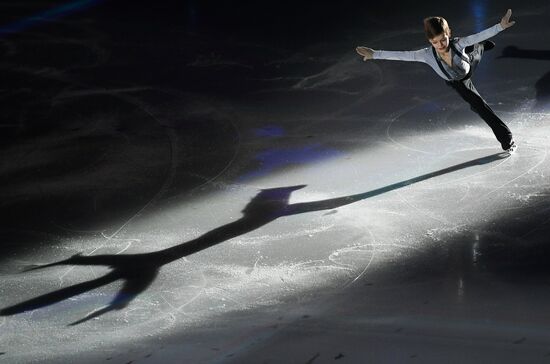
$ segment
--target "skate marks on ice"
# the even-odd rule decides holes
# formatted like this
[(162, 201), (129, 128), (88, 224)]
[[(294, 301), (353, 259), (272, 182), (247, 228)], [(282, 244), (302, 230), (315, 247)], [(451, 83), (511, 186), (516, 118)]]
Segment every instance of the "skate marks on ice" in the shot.
[[(303, 185), (267, 189), (260, 191), (242, 210), (243, 216), (238, 220), (215, 229), (193, 240), (156, 252), (136, 254), (104, 255), (86, 256), (78, 254), (68, 259), (29, 269), (34, 270), (63, 265), (82, 266), (107, 266), (112, 270), (104, 276), (57, 290), (12, 306), (3, 308), (0, 312), (0, 316), (9, 316), (51, 305), (117, 281), (123, 281), (122, 288), (108, 305), (92, 312), (85, 317), (72, 323), (73, 326), (112, 311), (123, 309), (154, 282), (160, 270), (163, 266), (223, 242), (253, 231), (281, 217), (326, 210), (331, 210), (433, 178), (468, 168), (493, 163), (506, 157), (502, 153), (498, 153), (459, 164), (363, 193), (316, 201), (289, 204), (290, 194), (307, 186)], [(354, 281), (360, 278), (368, 266)]]
[[(38, 80), (54, 86), (39, 95), (25, 91), (24, 100), (35, 99), (40, 104), (53, 104), (49, 113), (62, 119), (75, 110), (94, 104), (103, 105), (85, 117), (76, 116), (69, 122), (65, 121), (63, 128), (77, 131), (41, 136), (39, 141), (47, 147), (40, 150), (40, 160), (36, 148), (29, 147), (28, 143), (15, 143), (11, 151), (12, 159), (22, 162), (7, 164), (5, 172), (15, 179), (29, 173), (23, 166), (33, 163), (52, 175), (64, 175), (75, 171), (68, 168), (76, 165), (87, 174), (85, 185), (91, 183), (86, 191), (80, 188), (82, 181), (78, 179), (83, 173), (74, 174), (55, 183), (45, 183), (34, 191), (33, 186), (41, 179), (34, 177), (14, 186), (15, 192), (7, 193), (12, 196), (4, 200), (4, 205), (17, 204), (12, 195), (27, 194), (25, 200), (40, 200), (45, 195), (53, 199), (60, 195), (60, 203), (50, 204), (58, 207), (50, 217), (53, 225), (67, 232), (83, 232), (97, 220), (103, 219), (106, 210), (125, 210), (120, 223), (109, 232), (104, 234), (105, 243), (87, 254), (92, 254), (107, 244), (130, 223), (161, 197), (166, 197), (168, 188), (176, 189), (179, 183), (194, 182), (188, 192), (192, 193), (202, 186), (210, 183), (224, 173), (235, 160), (240, 142), (239, 132), (234, 123), (229, 120), (215, 121), (229, 126), (233, 141), (227, 154), (229, 158), (215, 161), (216, 165), (207, 172), (200, 169), (193, 174), (182, 171), (192, 168), (180, 168), (188, 162), (180, 160), (178, 154), (182, 149), (181, 134), (174, 125), (173, 117), (166, 117), (167, 111), (161, 112), (150, 100), (156, 98), (164, 100), (163, 109), (173, 110), (185, 95), (172, 90), (153, 88), (138, 83), (116, 88), (103, 88), (71, 76), (70, 71), (79, 68), (92, 68), (103, 63), (108, 50), (100, 47), (101, 34), (70, 23), (63, 25), (86, 34), (88, 38), (79, 42), (68, 38), (55, 43), (85, 48), (94, 56), (91, 63), (71, 61), (71, 65), (53, 64), (45, 70), (31, 62), (18, 64), (15, 60), (0, 64), (0, 70), (11, 75), (14, 85), (21, 79)], [(33, 122), (17, 115), (8, 115), (13, 119), (20, 119), (19, 125), (4, 125), (7, 129), (33, 127)], [(145, 183), (133, 186), (143, 186), (143, 191), (128, 193), (128, 180), (132, 180), (136, 171), (135, 179)], [(58, 212), (73, 210), (78, 201), (78, 206), (92, 206), (93, 211), (83, 209), (69, 216), (57, 216)], [(110, 200), (104, 196), (118, 190), (116, 207), (105, 209), (105, 204)], [(39, 43), (50, 44), (47, 36), (39, 41), (28, 35), (31, 47)], [(55, 152), (71, 149), (71, 143), (78, 143), (78, 150), (72, 149), (61, 158)], [(116, 130), (109, 122), (115, 122), (109, 113), (118, 113), (125, 115), (118, 118)], [(153, 149), (156, 138), (163, 139), (167, 147)], [(90, 221), (84, 226), (75, 226), (70, 222), (80, 223), (85, 213)], [(14, 49), (13, 54), (27, 52), (26, 46)], [(27, 232), (27, 227), (12, 229), (14, 233)], [(103, 176), (114, 172), (116, 176), (106, 181)], [(149, 158), (139, 161), (139, 156), (149, 153)], [(11, 100), (7, 97), (0, 102), (7, 106)], [(156, 173), (142, 173), (149, 168)], [(153, 175), (151, 179), (143, 180), (145, 175)], [(101, 139), (101, 148), (97, 148), (97, 140)], [(7, 110), (20, 110), (28, 107), (12, 108)], [(66, 217), (69, 223), (59, 222)], [(122, 155), (127, 158), (110, 158)], [(31, 211), (28, 219), (34, 219)], [(150, 148), (147, 153), (143, 152), (144, 148)], [(120, 204), (120, 197), (126, 200)], [(91, 147), (93, 141), (96, 148)]]

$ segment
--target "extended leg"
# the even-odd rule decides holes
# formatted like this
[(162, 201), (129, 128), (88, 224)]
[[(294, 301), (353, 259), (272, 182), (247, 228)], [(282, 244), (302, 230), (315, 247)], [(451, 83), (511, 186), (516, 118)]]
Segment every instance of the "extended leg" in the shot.
[(447, 82), (448, 85), (454, 88), (465, 101), (468, 102), (472, 110), (478, 114), (492, 129), (497, 139), (501, 144), (502, 148), (506, 150), (510, 147), (513, 139), (511, 131), (506, 125), (494, 112), (480, 95), (474, 86), (470, 78), (466, 80), (462, 81)]

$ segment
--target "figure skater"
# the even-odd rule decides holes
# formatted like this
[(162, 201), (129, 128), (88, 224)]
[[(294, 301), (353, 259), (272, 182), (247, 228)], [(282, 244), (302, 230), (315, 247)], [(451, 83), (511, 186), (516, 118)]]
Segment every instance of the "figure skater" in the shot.
[(364, 61), (378, 59), (425, 62), (456, 91), (470, 106), (492, 129), (503, 150), (512, 155), (517, 146), (513, 139), (512, 133), (506, 125), (493, 111), (477, 91), (471, 79), (473, 73), (482, 58), (483, 52), (492, 49), (495, 44), (487, 40), (502, 31), (514, 25), (516, 21), (509, 21), (513, 11), (509, 8), (499, 23), (479, 33), (460, 38), (450, 38), (451, 30), (446, 20), (440, 16), (424, 18), (424, 28), (426, 36), (432, 46), (413, 51), (393, 51), (375, 50), (362, 46), (356, 48), (357, 53), (362, 56)]

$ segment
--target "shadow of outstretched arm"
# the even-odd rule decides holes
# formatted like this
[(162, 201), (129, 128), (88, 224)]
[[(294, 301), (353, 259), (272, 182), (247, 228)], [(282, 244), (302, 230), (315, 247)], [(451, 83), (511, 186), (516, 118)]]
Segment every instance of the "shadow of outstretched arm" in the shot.
[(150, 286), (155, 279), (158, 273), (158, 270), (147, 270), (142, 272), (139, 277), (127, 278), (129, 277), (124, 278), (124, 284), (113, 300), (106, 306), (89, 314), (85, 317), (70, 324), (72, 326), (91, 320), (111, 311), (120, 310), (128, 306), (131, 301)]
[(425, 180), (477, 165), (487, 164), (506, 157), (502, 152), (453, 166), (367, 192), (319, 201), (289, 204), (290, 195), (295, 191), (306, 187), (302, 185), (261, 190), (243, 209), (243, 218), (215, 229), (195, 239), (160, 251), (140, 254), (83, 256), (77, 255), (65, 260), (29, 269), (34, 270), (63, 265), (98, 266), (111, 267), (111, 271), (102, 277), (60, 289), (0, 310), (0, 316), (12, 315), (48, 306), (119, 280), (123, 280), (123, 286), (112, 301), (106, 306), (95, 311), (70, 325), (76, 325), (100, 316), (111, 311), (123, 309), (136, 297), (147, 289), (154, 281), (161, 267), (169, 263), (211, 247), (220, 243), (257, 229), (280, 217), (322, 210), (333, 209), (417, 183)]
[(116, 296), (107, 306), (88, 315), (84, 318), (71, 324), (75, 325), (89, 320), (104, 314), (110, 311), (123, 309), (137, 296), (148, 288), (157, 276), (159, 267), (152, 262), (145, 264), (139, 264), (148, 258), (148, 254), (141, 255), (108, 255), (88, 256), (76, 255), (68, 259), (59, 262), (31, 268), (30, 270), (34, 270), (63, 265), (107, 266), (111, 267), (112, 271), (99, 278), (60, 289), (0, 310), (0, 316), (7, 316), (25, 312), (54, 304), (119, 280), (123, 280), (123, 286)]
[(0, 310), (0, 316), (6, 316), (13, 315), (32, 310), (56, 303), (89, 291), (116, 281), (118, 278), (111, 273), (103, 276), (103, 277), (71, 286), (52, 292), (46, 294), (29, 300)]

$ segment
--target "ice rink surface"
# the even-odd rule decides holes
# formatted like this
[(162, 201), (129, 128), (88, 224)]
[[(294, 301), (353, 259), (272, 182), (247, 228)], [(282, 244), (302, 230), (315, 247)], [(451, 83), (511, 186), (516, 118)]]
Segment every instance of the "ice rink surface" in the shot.
[[(165, 1), (160, 4), (122, 0), (33, 2), (5, 1), (0, 6), (0, 106), (2, 197), (0, 287), (0, 362), (22, 363), (550, 363), (550, 203), (548, 150), (550, 146), (550, 6), (547, 1), (511, 1), (506, 4), (480, 0), (451, 4), (433, 1), (373, 4), (348, 1), (337, 4), (266, 2)], [(364, 61), (353, 51), (358, 44), (391, 51), (427, 47), (421, 20), (428, 15), (445, 15), (455, 36), (469, 35), (496, 24), (509, 6), (518, 24), (493, 38), (497, 47), (486, 53), (474, 77), (475, 86), (512, 131), (519, 148), (511, 157), (502, 151), (488, 126), (426, 65), (391, 61)]]

